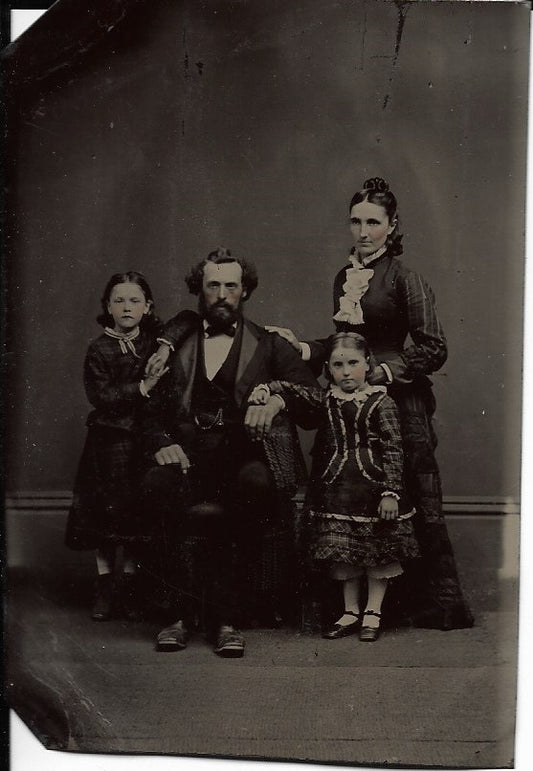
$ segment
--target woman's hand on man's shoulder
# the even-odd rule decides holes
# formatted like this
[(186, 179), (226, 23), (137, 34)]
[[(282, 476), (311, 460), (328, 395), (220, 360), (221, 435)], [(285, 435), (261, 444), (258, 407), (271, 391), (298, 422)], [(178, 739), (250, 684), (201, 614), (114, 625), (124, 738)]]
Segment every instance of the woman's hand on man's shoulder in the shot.
[(277, 334), (287, 341), (300, 355), (302, 351), (301, 344), (291, 329), (277, 326), (269, 325), (265, 325), (266, 331)]

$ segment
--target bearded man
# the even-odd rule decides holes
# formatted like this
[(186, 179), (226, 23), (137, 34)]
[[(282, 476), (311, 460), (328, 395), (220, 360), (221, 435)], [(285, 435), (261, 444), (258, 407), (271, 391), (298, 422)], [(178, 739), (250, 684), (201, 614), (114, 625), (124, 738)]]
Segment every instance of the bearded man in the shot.
[(166, 366), (168, 353), (168, 372), (147, 399), (144, 436), (147, 450), (154, 462), (143, 480), (144, 514), (160, 535), (162, 571), (168, 586), (175, 588), (174, 621), (160, 632), (156, 641), (158, 650), (178, 650), (186, 647), (198, 608), (197, 583), (182, 549), (185, 537), (200, 522), (209, 544), (208, 554), (194, 561), (194, 570), (210, 572), (212, 577), (204, 604), (208, 609), (208, 629), (218, 656), (239, 658), (244, 652), (244, 638), (238, 628), (242, 621), (247, 575), (242, 568), (255, 560), (264, 531), (278, 519), (284, 503), (295, 491), (299, 452), (295, 424), (298, 420), (298, 402), (272, 394), (265, 404), (249, 405), (247, 401), (257, 384), (280, 380), (317, 387), (316, 379), (289, 343), (243, 316), (243, 307), (259, 283), (254, 265), (245, 260), (233, 258), (228, 249), (218, 248), (194, 267), (185, 279), (190, 291), (199, 297), (198, 315), (186, 310), (167, 325), (159, 352), (151, 359), (150, 367)]

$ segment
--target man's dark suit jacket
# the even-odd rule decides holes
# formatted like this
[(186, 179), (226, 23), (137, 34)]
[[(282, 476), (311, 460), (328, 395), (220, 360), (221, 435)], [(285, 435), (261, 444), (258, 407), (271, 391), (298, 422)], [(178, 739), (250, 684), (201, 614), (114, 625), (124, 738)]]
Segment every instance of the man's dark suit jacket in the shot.
[[(201, 344), (203, 334), (200, 316), (197, 324), (183, 339), (169, 360), (169, 371), (152, 391), (147, 402), (144, 420), (144, 439), (146, 452), (153, 456), (160, 448), (177, 443), (187, 452), (187, 433), (183, 427), (192, 425), (191, 402), (198, 357), (202, 355)], [(304, 385), (319, 387), (308, 366), (288, 343), (277, 334), (269, 333), (255, 323), (243, 318), (242, 341), (234, 390), (235, 401), (242, 414), (243, 423), (248, 405), (247, 400), (251, 392), (256, 385), (274, 380), (283, 380)], [(298, 460), (301, 455), (294, 424), (299, 422), (298, 401), (287, 397), (286, 408), (276, 417), (271, 434), (263, 443), (267, 460), (275, 478), (278, 488), (286, 490), (292, 486), (286, 472), (298, 469)], [(297, 479), (292, 482), (295, 489)]]

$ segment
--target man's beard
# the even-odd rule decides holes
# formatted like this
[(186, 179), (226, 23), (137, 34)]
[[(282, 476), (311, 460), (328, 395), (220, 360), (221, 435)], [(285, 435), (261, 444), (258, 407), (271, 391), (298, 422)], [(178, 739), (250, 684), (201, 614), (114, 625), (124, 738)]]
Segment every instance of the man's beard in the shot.
[(199, 310), (200, 314), (207, 322), (211, 326), (216, 330), (222, 330), (232, 325), (240, 319), (242, 315), (242, 300), (236, 308), (230, 305), (224, 300), (218, 300), (214, 305), (207, 306), (204, 297), (200, 295), (199, 302)]

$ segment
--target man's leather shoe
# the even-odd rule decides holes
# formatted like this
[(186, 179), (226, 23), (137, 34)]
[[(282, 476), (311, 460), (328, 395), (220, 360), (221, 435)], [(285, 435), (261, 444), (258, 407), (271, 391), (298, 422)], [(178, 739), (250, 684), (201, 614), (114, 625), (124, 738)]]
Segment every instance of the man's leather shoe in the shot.
[(113, 613), (114, 588), (113, 577), (111, 574), (104, 574), (97, 577), (97, 588), (95, 600), (91, 614), (92, 619), (96, 621), (107, 621), (112, 617)]
[(123, 613), (127, 620), (136, 622), (142, 620), (143, 616), (140, 598), (140, 589), (137, 575), (133, 574), (124, 574), (120, 591), (120, 597)]
[(221, 657), (232, 658), (243, 657), (245, 644), (243, 635), (231, 625), (222, 625), (219, 628), (214, 649), (214, 652)]
[(182, 620), (179, 621), (162, 630), (158, 635), (156, 645), (157, 650), (168, 652), (180, 650), (186, 648), (189, 636), (186, 628)]
[(355, 617), (355, 621), (344, 625), (336, 623), (331, 627), (323, 632), (322, 637), (326, 639), (336, 639), (352, 635), (359, 629), (359, 616), (351, 611), (345, 611), (344, 615), (351, 615)]

